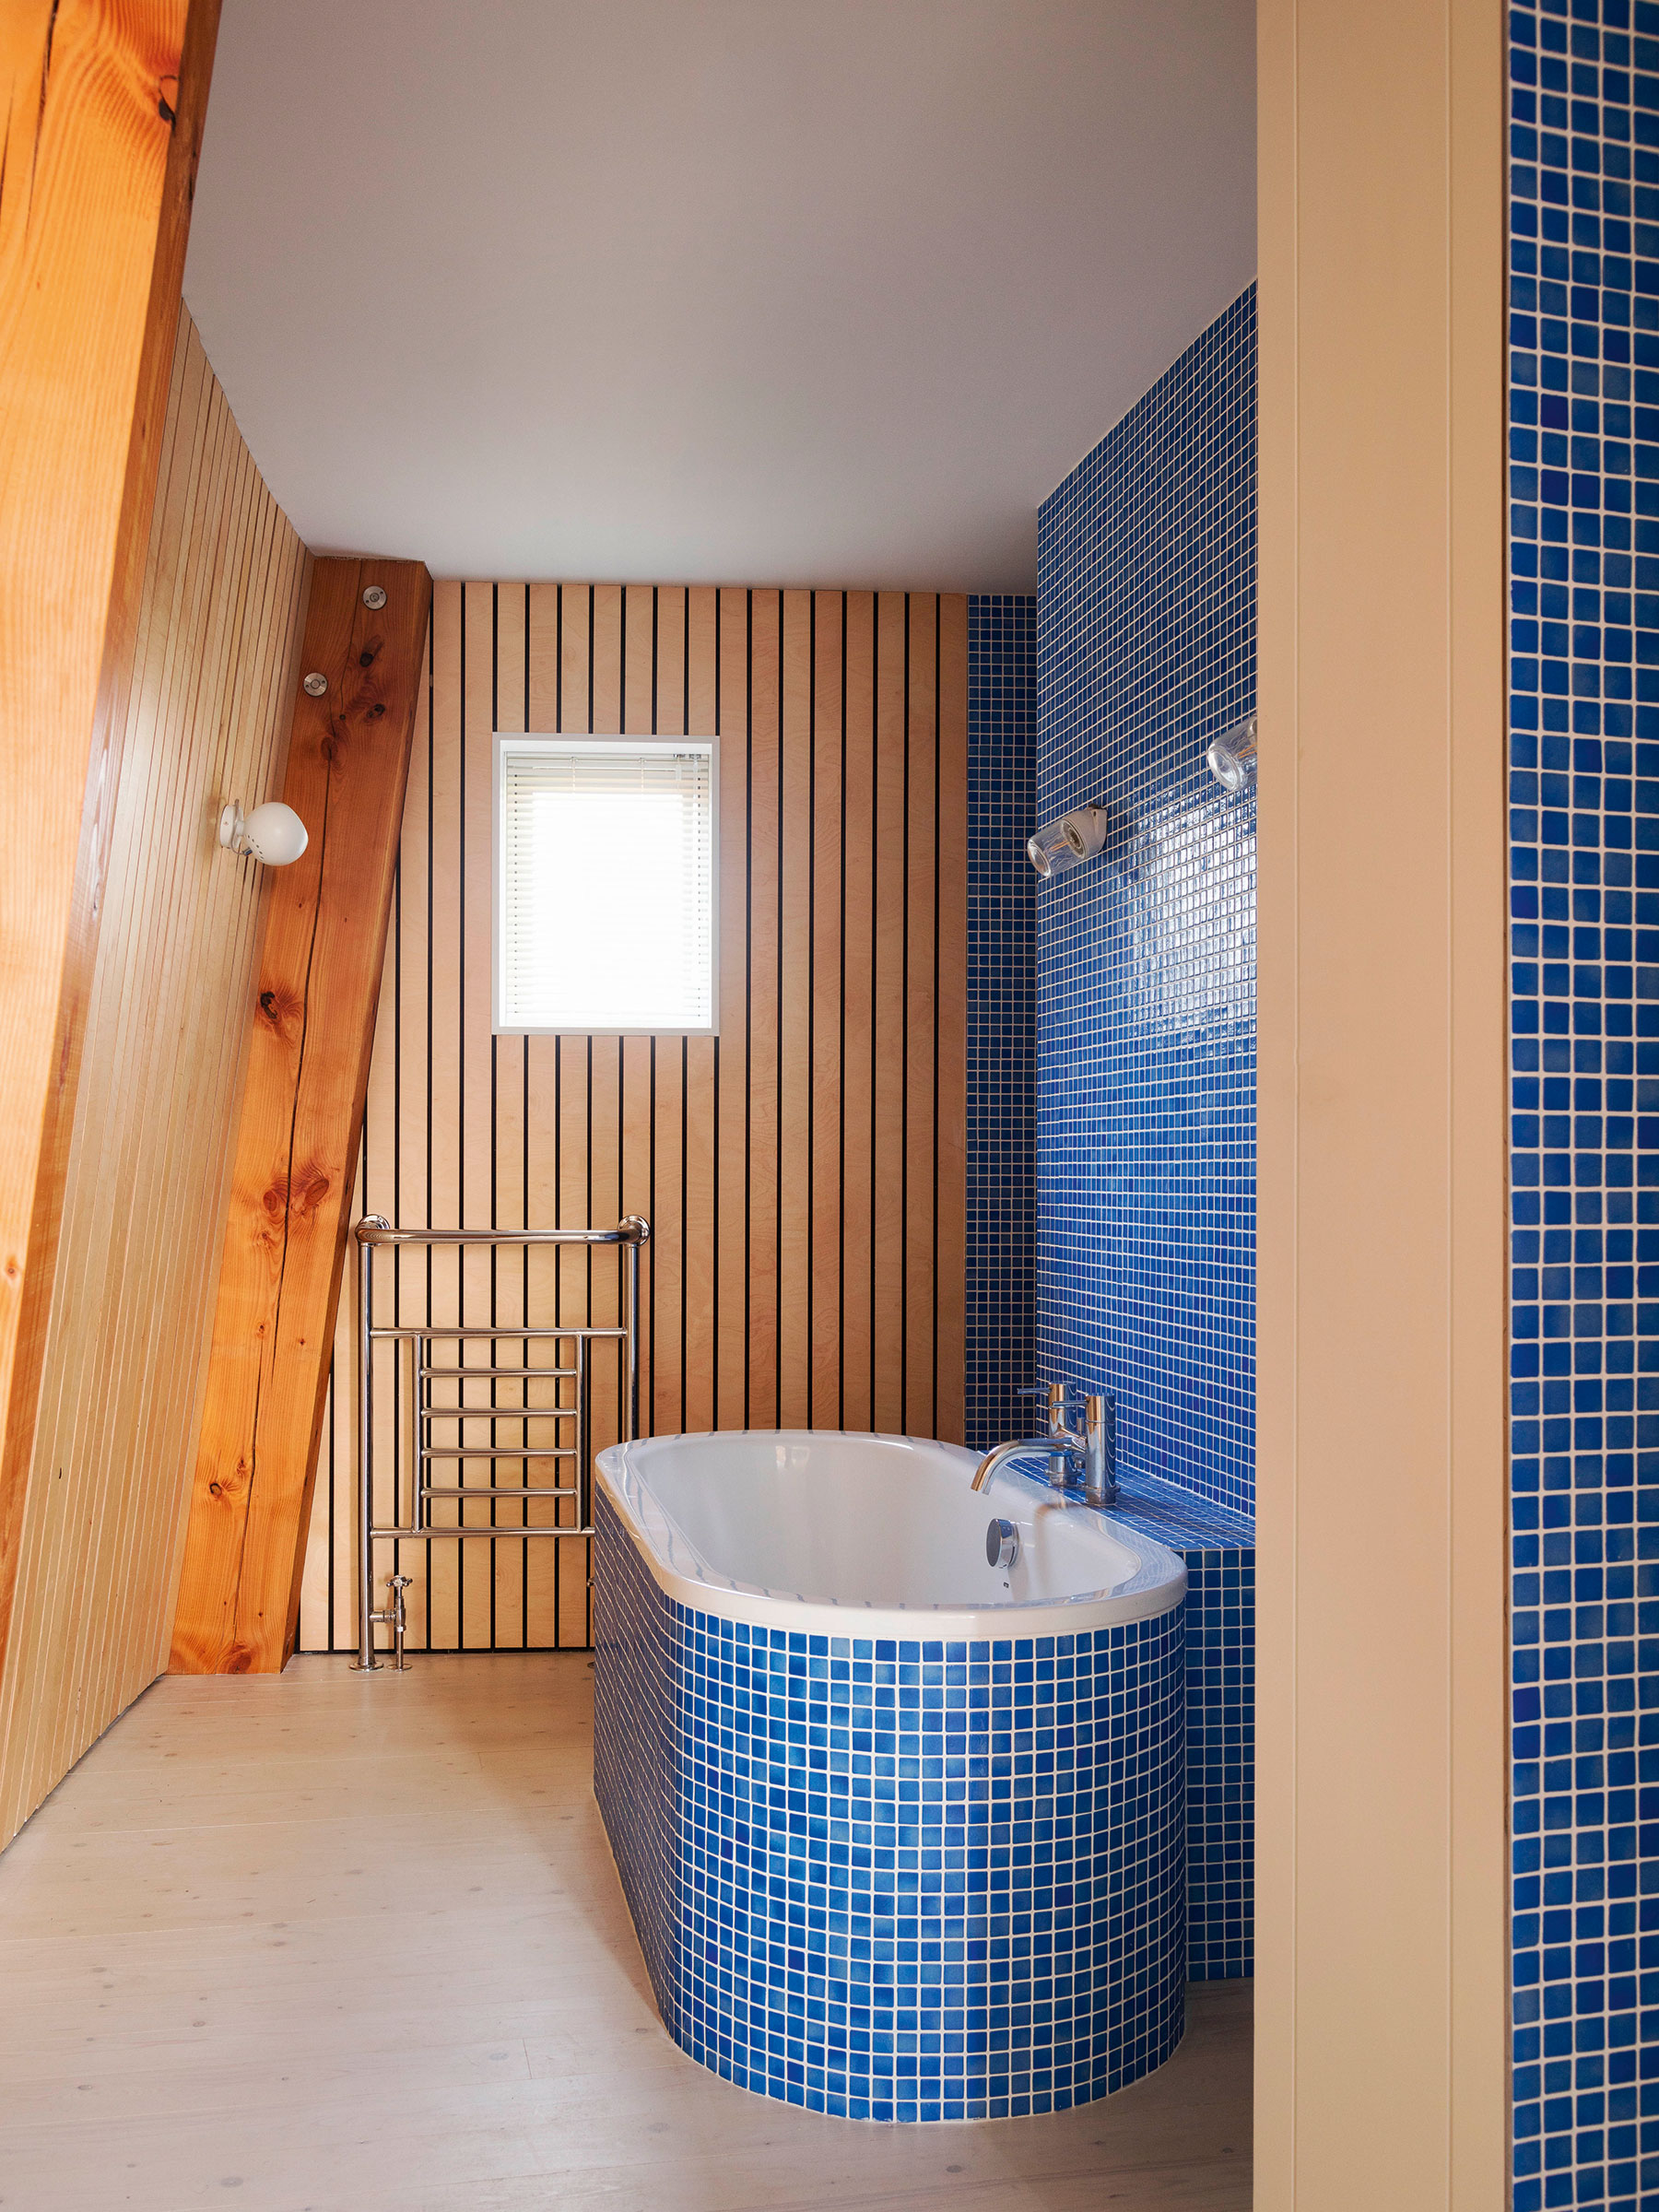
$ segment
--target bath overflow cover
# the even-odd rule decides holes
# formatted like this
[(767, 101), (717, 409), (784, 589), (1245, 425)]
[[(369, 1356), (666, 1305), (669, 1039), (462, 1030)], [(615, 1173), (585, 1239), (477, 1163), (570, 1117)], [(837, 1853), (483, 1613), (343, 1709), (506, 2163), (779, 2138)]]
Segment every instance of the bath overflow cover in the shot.
[(1017, 1524), (1005, 1519), (993, 1517), (988, 1526), (986, 1536), (986, 1561), (994, 1568), (1010, 1569), (1017, 1562), (1018, 1555), (1018, 1532)]

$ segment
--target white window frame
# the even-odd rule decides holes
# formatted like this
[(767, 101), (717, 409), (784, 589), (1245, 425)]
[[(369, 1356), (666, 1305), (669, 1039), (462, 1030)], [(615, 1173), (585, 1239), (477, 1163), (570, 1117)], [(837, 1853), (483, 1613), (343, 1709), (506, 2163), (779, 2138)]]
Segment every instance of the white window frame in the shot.
[[(691, 732), (681, 737), (643, 736), (619, 733), (493, 733), (491, 864), (494, 878), (492, 903), (492, 1033), (506, 1036), (549, 1035), (630, 1036), (634, 1035), (718, 1036), (720, 1027), (721, 916), (720, 825), (720, 747), (718, 737)], [(502, 794), (507, 751), (538, 749), (550, 753), (587, 750), (611, 745), (631, 753), (672, 753), (706, 748), (710, 758), (711, 964), (711, 1018), (707, 1025), (681, 1025), (669, 1029), (610, 1027), (579, 1030), (503, 1023), (501, 994), (502, 945), (505, 926), (506, 873), (503, 865)], [(626, 877), (618, 876), (617, 896), (627, 896)]]

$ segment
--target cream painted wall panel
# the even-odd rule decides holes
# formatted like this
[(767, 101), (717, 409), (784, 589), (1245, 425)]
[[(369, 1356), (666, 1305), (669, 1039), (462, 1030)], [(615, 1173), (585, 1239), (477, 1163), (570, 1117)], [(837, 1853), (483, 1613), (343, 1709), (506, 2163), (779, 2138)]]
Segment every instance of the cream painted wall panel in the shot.
[(0, 1841), (10, 1836), (86, 1747), (165, 1666), (178, 1548), (188, 1490), (257, 935), (261, 872), (218, 847), (217, 813), (225, 797), (254, 804), (280, 783), (310, 560), (259, 477), (186, 313), (181, 313), (135, 660), (107, 890), (75, 1124), (37, 1435), (25, 1509), (15, 1622), (0, 1690)]
[(1504, 15), (1497, 0), (1263, 0), (1261, 10), (1257, 2204), (1263, 2212), (1493, 2212), (1506, 2203)]

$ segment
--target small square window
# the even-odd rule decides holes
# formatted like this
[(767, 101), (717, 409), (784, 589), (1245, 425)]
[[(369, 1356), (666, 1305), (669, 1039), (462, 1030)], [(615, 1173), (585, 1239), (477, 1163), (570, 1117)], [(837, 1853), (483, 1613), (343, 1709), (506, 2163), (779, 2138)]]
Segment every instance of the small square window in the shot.
[(495, 798), (495, 1028), (500, 1032), (713, 1033), (716, 1030), (717, 746), (713, 739), (498, 735)]

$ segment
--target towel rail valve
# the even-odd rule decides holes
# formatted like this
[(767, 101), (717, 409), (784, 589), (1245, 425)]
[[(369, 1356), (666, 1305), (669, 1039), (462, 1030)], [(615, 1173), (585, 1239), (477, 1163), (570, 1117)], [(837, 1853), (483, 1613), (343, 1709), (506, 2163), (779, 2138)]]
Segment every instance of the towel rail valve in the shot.
[[(407, 1671), (405, 1645), (406, 1617), (405, 1592), (414, 1580), (410, 1575), (394, 1573), (389, 1577), (389, 1604), (384, 1609), (370, 1611), (370, 1622), (390, 1624), (393, 1633), (393, 1671)], [(359, 1666), (359, 1671), (373, 1671), (377, 1663), (372, 1663), (367, 1667)]]

